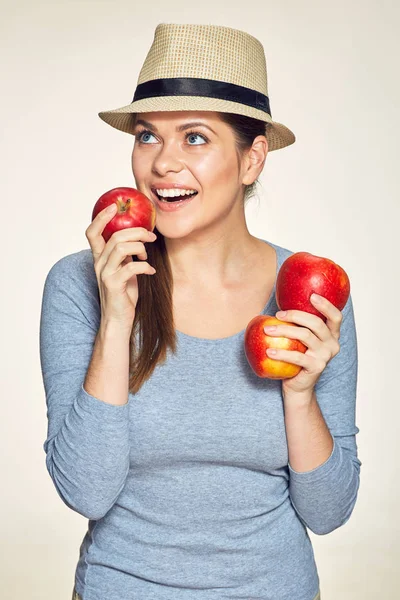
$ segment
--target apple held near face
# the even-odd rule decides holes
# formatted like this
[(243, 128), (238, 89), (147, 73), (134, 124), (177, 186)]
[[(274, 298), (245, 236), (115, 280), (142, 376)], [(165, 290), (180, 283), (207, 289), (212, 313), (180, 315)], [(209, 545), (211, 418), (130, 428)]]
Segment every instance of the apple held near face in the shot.
[(298, 310), (307, 312), (319, 316), (325, 323), (327, 319), (311, 302), (310, 297), (313, 292), (326, 298), (341, 311), (345, 306), (350, 294), (350, 281), (344, 269), (330, 259), (314, 255), (307, 252), (298, 252), (289, 256), (282, 264), (276, 280), (276, 302), (281, 310)]
[(117, 187), (106, 192), (99, 198), (94, 206), (92, 213), (92, 221), (101, 210), (114, 203), (117, 204), (118, 209), (114, 216), (106, 225), (102, 233), (103, 237), (106, 243), (114, 232), (122, 229), (136, 227), (143, 227), (150, 231), (154, 230), (156, 219), (156, 209), (152, 201), (145, 195), (136, 189), (129, 187)]
[(280, 379), (291, 378), (298, 374), (302, 367), (297, 365), (269, 357), (266, 353), (267, 348), (282, 348), (286, 350), (293, 350), (305, 353), (308, 348), (299, 340), (293, 339), (285, 337), (269, 336), (263, 331), (265, 326), (282, 324), (289, 326), (298, 327), (294, 324), (289, 322), (284, 322), (273, 316), (267, 315), (256, 315), (248, 324), (245, 332), (244, 341), (244, 351), (249, 364), (255, 373), (260, 377), (274, 379)]

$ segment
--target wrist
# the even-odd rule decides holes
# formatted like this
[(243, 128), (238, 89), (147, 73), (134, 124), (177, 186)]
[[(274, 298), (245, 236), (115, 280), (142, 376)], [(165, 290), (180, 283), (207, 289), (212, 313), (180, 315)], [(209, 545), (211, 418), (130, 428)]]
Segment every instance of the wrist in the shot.
[(104, 318), (102, 318), (100, 324), (98, 332), (99, 337), (103, 339), (109, 339), (107, 338), (129, 340), (132, 332), (132, 327), (115, 320)]
[(283, 401), (287, 405), (295, 406), (299, 408), (308, 407), (316, 402), (317, 402), (315, 391), (315, 389), (302, 392), (298, 392), (288, 391), (282, 390)]

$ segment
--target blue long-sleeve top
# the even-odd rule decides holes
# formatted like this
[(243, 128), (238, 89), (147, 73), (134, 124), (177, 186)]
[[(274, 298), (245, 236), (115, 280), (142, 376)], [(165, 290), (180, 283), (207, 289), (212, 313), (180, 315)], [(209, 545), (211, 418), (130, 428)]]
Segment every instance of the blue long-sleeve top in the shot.
[[(357, 457), (356, 433), (357, 341), (351, 294), (343, 311), (339, 352), (328, 364), (316, 384), (316, 397), (334, 441), (333, 452), (323, 464), (308, 472), (295, 472), (289, 463), (280, 380), (256, 377), (244, 356), (244, 330), (230, 337), (215, 339), (198, 338), (177, 331), (178, 353), (169, 352), (166, 362), (158, 366), (136, 395), (129, 393), (127, 405), (111, 405), (89, 394), (83, 387), (101, 317), (99, 294), (90, 248), (63, 257), (51, 267), (44, 285), (40, 326), (40, 355), (47, 407), (48, 431), (44, 446), (47, 469), (63, 502), (88, 519), (88, 528), (81, 543), (74, 585), (83, 600), (209, 600), (213, 599), (314, 600), (320, 585), (309, 530), (322, 536), (347, 523), (357, 499), (361, 461)], [(263, 239), (276, 250), (278, 268), (294, 252)], [(278, 309), (274, 287), (262, 314), (275, 315)]]

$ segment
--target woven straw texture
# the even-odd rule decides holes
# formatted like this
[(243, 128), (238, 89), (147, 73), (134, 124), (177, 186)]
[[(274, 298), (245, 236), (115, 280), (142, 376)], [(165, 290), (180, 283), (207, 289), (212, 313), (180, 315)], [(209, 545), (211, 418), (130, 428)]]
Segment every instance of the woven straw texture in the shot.
[[(162, 23), (156, 27), (153, 41), (138, 77), (137, 85), (154, 80), (184, 77), (207, 79), (239, 85), (256, 91), (268, 96), (268, 84), (266, 60), (263, 47), (259, 40), (246, 32), (224, 26), (193, 24), (170, 24)], [(184, 96), (176, 95), (155, 97), (142, 99), (121, 107), (98, 113), (99, 117), (108, 124), (122, 131), (133, 134), (134, 113), (165, 111), (212, 111), (234, 113), (259, 119), (269, 124), (266, 133), (269, 145), (269, 152), (293, 144), (295, 140), (293, 132), (284, 125), (272, 120), (271, 116), (262, 110), (237, 102), (215, 98), (200, 96)]]

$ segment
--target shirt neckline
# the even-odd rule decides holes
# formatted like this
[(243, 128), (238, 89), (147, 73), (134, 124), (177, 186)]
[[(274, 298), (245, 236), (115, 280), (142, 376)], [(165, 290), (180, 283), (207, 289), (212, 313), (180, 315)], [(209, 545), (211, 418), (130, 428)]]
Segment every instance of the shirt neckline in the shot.
[[(205, 344), (219, 343), (232, 341), (244, 335), (246, 328), (230, 336), (219, 338), (203, 338), (189, 335), (176, 329), (175, 330), (178, 339), (180, 339)], [(282, 255), (280, 249), (280, 247), (266, 240), (259, 238), (260, 239), (275, 249), (276, 257), (276, 269), (273, 288), (265, 306), (260, 314), (263, 315), (267, 313), (275, 296), (276, 284), (277, 278), (282, 262)]]

